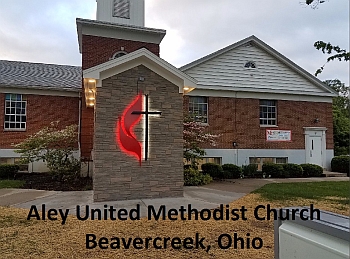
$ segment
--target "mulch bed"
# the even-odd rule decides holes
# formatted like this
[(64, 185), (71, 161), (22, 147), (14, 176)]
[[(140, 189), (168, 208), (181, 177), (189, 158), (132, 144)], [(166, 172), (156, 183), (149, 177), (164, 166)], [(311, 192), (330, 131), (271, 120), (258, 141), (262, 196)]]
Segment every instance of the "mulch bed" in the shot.
[(83, 191), (92, 189), (92, 179), (87, 177), (83, 177), (70, 180), (67, 179), (62, 181), (58, 181), (52, 174), (46, 173), (18, 173), (15, 177), (16, 180), (21, 180), (25, 181), (24, 185), (20, 188), (27, 189), (47, 190), (52, 191)]

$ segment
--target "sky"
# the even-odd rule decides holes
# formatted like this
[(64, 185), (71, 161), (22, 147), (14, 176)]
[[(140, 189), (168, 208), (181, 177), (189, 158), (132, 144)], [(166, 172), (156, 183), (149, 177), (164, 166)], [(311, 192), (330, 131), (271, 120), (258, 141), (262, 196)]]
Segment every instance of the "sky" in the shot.
[[(312, 74), (326, 62), (327, 56), (313, 47), (314, 42), (320, 40), (338, 45), (343, 49), (349, 50), (349, 0), (327, 0), (314, 9), (306, 5), (303, 0), (215, 0), (145, 0), (145, 25), (152, 28), (165, 29), (167, 33), (160, 47), (161, 57), (176, 67), (180, 67), (195, 60), (250, 36), (254, 35), (297, 64)], [(96, 0), (1, 0), (0, 15), (0, 59), (44, 63), (72, 65), (81, 66), (81, 54), (79, 53), (75, 18), (96, 19)], [(332, 61), (326, 64), (324, 71), (318, 78), (324, 80), (337, 78), (349, 86), (349, 62)]]

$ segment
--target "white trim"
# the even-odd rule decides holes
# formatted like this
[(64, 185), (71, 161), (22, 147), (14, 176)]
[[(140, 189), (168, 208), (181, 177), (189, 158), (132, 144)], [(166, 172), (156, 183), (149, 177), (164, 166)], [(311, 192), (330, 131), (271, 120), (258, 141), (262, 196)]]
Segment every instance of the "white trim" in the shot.
[(312, 134), (312, 137), (320, 137), (321, 143), (321, 160), (320, 165), (324, 168), (328, 167), (327, 166), (326, 161), (326, 132), (327, 128), (323, 127), (304, 127), (305, 143), (305, 157), (306, 163), (310, 163), (310, 154), (311, 150), (309, 138), (310, 139)]
[(316, 86), (324, 91), (324, 96), (326, 93), (330, 96), (334, 97), (338, 95), (333, 89), (329, 87), (321, 81), (283, 55), (259, 39), (253, 35), (233, 44), (215, 52), (197, 60), (190, 63), (178, 69), (184, 72), (207, 61), (219, 56), (225, 53), (248, 43), (250, 44), (254, 44), (262, 49), (274, 57), (278, 60), (286, 65), (291, 69), (308, 80)]
[(185, 95), (192, 96), (196, 96), (219, 97), (225, 97), (240, 98), (245, 99), (243, 98), (256, 99), (262, 99), (281, 100), (298, 101), (319, 102), (332, 103), (332, 97), (319, 96), (300, 94), (295, 93), (291, 94), (283, 93), (255, 92), (245, 91), (239, 92), (226, 90), (226, 91), (210, 89), (203, 89), (197, 88)]
[(28, 87), (4, 86), (0, 86), (0, 93), (6, 93), (21, 94), (42, 95), (56, 96), (75, 97), (79, 97), (79, 93), (83, 90), (79, 89), (67, 89), (52, 88), (50, 87), (49, 89), (44, 87), (40, 88), (41, 87)]
[(89, 35), (103, 37), (121, 39), (143, 42), (158, 44), (160, 44), (166, 34), (165, 30), (149, 28), (130, 25), (126, 25), (107, 22), (91, 20), (77, 18), (76, 20), (80, 53), (82, 53), (82, 35)]
[(191, 88), (195, 88), (197, 81), (191, 77), (182, 72), (164, 60), (155, 55), (146, 49), (143, 48), (118, 58), (85, 70), (83, 72), (83, 78), (97, 79), (97, 87), (101, 87), (101, 81), (105, 79), (131, 69), (140, 65), (143, 65), (179, 87), (179, 93), (183, 93), (184, 86)]

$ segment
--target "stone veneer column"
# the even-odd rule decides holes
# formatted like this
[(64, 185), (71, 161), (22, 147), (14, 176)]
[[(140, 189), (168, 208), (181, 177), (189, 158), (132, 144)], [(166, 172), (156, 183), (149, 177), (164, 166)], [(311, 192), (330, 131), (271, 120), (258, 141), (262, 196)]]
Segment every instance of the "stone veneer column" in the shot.
[[(97, 93), (95, 113), (94, 164), (94, 173), (93, 177), (94, 187), (94, 201), (102, 201), (170, 197), (183, 197), (183, 191), (183, 99), (178, 87), (142, 65), (104, 80), (101, 87), (97, 89)], [(149, 161), (142, 161), (142, 167), (135, 157), (130, 157), (121, 151), (116, 141), (116, 125), (118, 117), (122, 115), (124, 110), (137, 95), (137, 79), (141, 76), (145, 78), (145, 82), (139, 82), (139, 88), (145, 94), (149, 94), (150, 103), (149, 109), (153, 111), (161, 111), (162, 115), (158, 117), (150, 117), (149, 126)], [(139, 142), (143, 141), (143, 118), (134, 130)]]

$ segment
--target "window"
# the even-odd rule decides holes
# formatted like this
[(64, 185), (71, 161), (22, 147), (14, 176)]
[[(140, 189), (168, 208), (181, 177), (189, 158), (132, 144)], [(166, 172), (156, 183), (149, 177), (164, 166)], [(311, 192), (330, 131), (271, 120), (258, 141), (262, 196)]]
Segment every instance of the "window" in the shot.
[(198, 169), (201, 170), (202, 163), (203, 164), (208, 163), (212, 163), (221, 165), (223, 163), (221, 162), (222, 158), (220, 157), (206, 157), (208, 158), (203, 158), (199, 160), (198, 161)]
[(27, 102), (25, 96), (20, 94), (6, 94), (5, 97), (5, 114), (4, 129), (13, 130), (25, 130), (26, 128), (26, 106)]
[(121, 57), (127, 54), (127, 52), (123, 51), (119, 51), (117, 52), (112, 56), (111, 60)]
[(243, 66), (246, 68), (256, 68), (256, 66), (255, 62), (249, 61), (250, 62), (245, 62), (247, 63)]
[(28, 171), (28, 164), (21, 164), (21, 158), (11, 158), (5, 157), (7, 158), (1, 157), (0, 158), (0, 164), (17, 164), (19, 167), (19, 171)]
[(260, 100), (260, 125), (276, 126), (277, 124), (277, 112), (276, 101), (270, 100)]
[(207, 97), (190, 97), (189, 102), (189, 111), (190, 115), (194, 120), (199, 122), (208, 123), (208, 101)]
[(262, 171), (262, 165), (265, 163), (270, 163), (283, 164), (288, 163), (288, 158), (286, 157), (250, 157), (249, 159), (249, 163), (252, 164), (256, 164), (258, 169), (258, 171)]
[(113, 11), (113, 17), (123, 18), (130, 19), (130, 0), (114, 0)]

